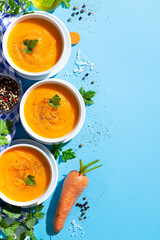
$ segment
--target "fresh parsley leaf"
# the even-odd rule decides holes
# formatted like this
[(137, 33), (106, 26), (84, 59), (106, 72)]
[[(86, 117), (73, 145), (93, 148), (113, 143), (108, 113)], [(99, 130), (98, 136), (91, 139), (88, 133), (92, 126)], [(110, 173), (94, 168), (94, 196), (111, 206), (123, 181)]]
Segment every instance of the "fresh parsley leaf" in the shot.
[(57, 144), (59, 145), (53, 144), (52, 147), (51, 151), (55, 158), (57, 160), (60, 155), (60, 153), (62, 150), (62, 143)]
[(40, 204), (36, 206), (35, 211), (35, 212), (40, 211), (44, 208), (44, 205), (42, 204)]
[(4, 228), (4, 231), (6, 235), (6, 236), (13, 237), (14, 237), (15, 232), (11, 229), (10, 228), (6, 228), (5, 230)]
[(62, 4), (67, 8), (71, 7), (70, 6), (70, 2), (69, 4), (70, 0), (62, 0)]
[(57, 144), (59, 145), (53, 144), (52, 147), (51, 151), (55, 158), (57, 160), (60, 155), (62, 154), (62, 161), (67, 162), (68, 159), (71, 159), (76, 158), (75, 154), (72, 149), (69, 149), (65, 151), (62, 151), (62, 143)]
[(24, 12), (22, 13), (24, 14), (28, 13), (25, 11), (28, 9), (32, 2), (31, 0), (18, 0), (18, 4), (13, 0), (9, 0), (7, 1), (0, 1), (0, 12), (5, 12), (7, 14), (11, 14), (15, 15), (16, 14), (17, 16), (20, 12)]
[(38, 211), (33, 214), (33, 216), (37, 219), (39, 220), (43, 219), (43, 218), (45, 214), (42, 212)]
[(2, 134), (6, 135), (12, 132), (12, 127), (13, 129), (14, 123), (13, 122), (7, 119), (8, 120), (4, 121), (1, 119), (0, 120), (0, 134)]
[(0, 228), (4, 228), (3, 229), (7, 228), (8, 225), (6, 221), (5, 220), (1, 220), (0, 223)]
[(9, 218), (11, 218), (18, 219), (21, 215), (21, 209), (18, 207), (7, 204), (3, 207), (5, 208), (1, 211), (6, 214), (7, 214)]
[(83, 88), (82, 86), (79, 91), (81, 94), (86, 105), (91, 105), (95, 103), (91, 100), (94, 96), (95, 96), (96, 92), (90, 90), (86, 92)]
[(36, 185), (36, 181), (34, 179), (35, 177), (31, 175), (28, 175), (26, 180), (25, 181), (26, 184), (32, 186)]
[(25, 221), (25, 225), (28, 229), (32, 229), (33, 228), (36, 221), (36, 218), (32, 218), (34, 217), (30, 218), (30, 219)]
[(37, 40), (30, 40), (26, 39), (23, 41), (23, 45), (24, 45), (27, 47), (23, 49), (23, 50), (25, 54), (30, 53), (32, 54), (33, 52), (33, 50), (36, 46), (39, 40), (35, 39)]
[(67, 162), (67, 160), (76, 158), (75, 154), (72, 149), (68, 149), (68, 150), (62, 152), (62, 161)]
[(0, 135), (0, 145), (2, 146), (6, 146), (4, 145), (9, 144), (9, 142), (7, 138), (3, 135)]
[(61, 99), (57, 94), (55, 95), (50, 99), (48, 99), (48, 102), (51, 107), (52, 105), (54, 109), (56, 109), (61, 106), (60, 103)]
[(22, 233), (20, 236), (20, 240), (25, 240), (26, 238), (26, 232)]

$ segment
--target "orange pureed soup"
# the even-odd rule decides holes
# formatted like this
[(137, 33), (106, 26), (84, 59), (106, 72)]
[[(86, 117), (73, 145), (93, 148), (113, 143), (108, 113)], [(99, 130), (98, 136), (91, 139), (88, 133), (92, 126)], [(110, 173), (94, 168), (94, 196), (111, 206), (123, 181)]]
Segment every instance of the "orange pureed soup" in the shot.
[[(11, 59), (14, 63), (16, 65), (23, 70), (30, 72), (41, 72), (49, 69), (53, 67), (57, 63), (61, 56), (62, 52), (63, 45), (61, 36), (57, 28), (51, 23), (45, 20), (36, 18), (25, 20), (17, 24), (12, 30), (8, 38), (7, 46), (9, 55)], [(38, 42), (33, 50), (33, 53), (25, 53), (24, 50), (27, 47), (23, 43), (26, 39), (30, 40), (38, 40)]]
[[(25, 103), (24, 108), (24, 114), (26, 121), (28, 125), (34, 132), (40, 136), (47, 138), (58, 138), (63, 136), (67, 134), (73, 130), (78, 120), (79, 114), (79, 108), (78, 103), (73, 93), (63, 86), (56, 84), (44, 84), (32, 90), (28, 96)], [(50, 99), (57, 94), (61, 98), (60, 106), (56, 109), (49, 105), (48, 99)]]
[[(7, 197), (12, 200), (22, 202), (30, 201), (35, 199), (42, 195), (47, 189), (49, 185), (51, 176), (51, 170), (49, 164), (44, 156), (40, 152), (35, 149), (28, 147), (24, 147), (18, 146), (11, 149), (6, 152), (0, 156), (0, 191)], [(34, 179), (37, 184), (32, 186), (26, 184), (25, 181), (29, 175), (34, 176)]]

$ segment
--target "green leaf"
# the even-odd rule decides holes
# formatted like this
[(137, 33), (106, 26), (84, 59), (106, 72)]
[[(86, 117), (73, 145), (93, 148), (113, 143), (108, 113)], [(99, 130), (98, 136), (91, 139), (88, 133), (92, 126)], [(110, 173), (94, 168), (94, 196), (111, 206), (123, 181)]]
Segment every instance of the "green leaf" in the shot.
[(6, 228), (5, 230), (4, 228), (4, 231), (7, 236), (14, 237), (15, 232), (11, 229), (10, 228)]
[(31, 175), (28, 175), (26, 180), (25, 181), (26, 184), (32, 186), (36, 185), (36, 183), (34, 179), (35, 177)]
[(90, 90), (86, 92), (83, 88), (82, 86), (79, 91), (81, 94), (86, 105), (91, 105), (95, 103), (91, 100), (94, 96), (95, 96), (96, 92)]
[(11, 223), (10, 226), (9, 224), (7, 228), (8, 228), (14, 231), (18, 229), (17, 228), (20, 226), (20, 222), (15, 222)]
[(45, 214), (42, 212), (38, 211), (33, 214), (33, 216), (37, 219), (39, 220), (43, 219), (43, 218)]
[(20, 236), (20, 240), (25, 240), (26, 236), (26, 232), (22, 233)]
[(25, 54), (30, 53), (32, 54), (33, 52), (33, 50), (36, 46), (39, 40), (35, 39), (37, 40), (31, 40), (25, 39), (22, 44), (26, 46), (25, 47), (23, 50)]
[(13, 122), (7, 119), (8, 120), (4, 121), (1, 119), (0, 120), (0, 134), (2, 134), (6, 135), (12, 132), (12, 127), (13, 129), (14, 123)]
[(31, 230), (27, 230), (27, 236), (31, 237), (31, 239), (35, 239), (34, 233), (32, 229)]
[(59, 145), (53, 144), (52, 143), (52, 147), (51, 151), (55, 158), (57, 160), (60, 155), (60, 151), (62, 151), (62, 143), (57, 144)]
[(70, 6), (70, 2), (69, 4), (70, 0), (62, 0), (62, 3), (66, 6), (64, 7), (69, 8)]
[(35, 212), (40, 211), (44, 208), (44, 205), (42, 204), (40, 204), (36, 206), (35, 211)]
[(0, 135), (0, 145), (2, 146), (6, 146), (4, 145), (9, 144), (9, 142), (7, 138), (3, 135)]
[(8, 225), (6, 221), (5, 220), (1, 220), (0, 223), (0, 228), (4, 228), (3, 229), (7, 228)]
[(62, 161), (67, 162), (67, 160), (76, 158), (75, 154), (72, 149), (68, 149), (68, 150), (62, 152)]
[(1, 211), (6, 214), (7, 214), (9, 218), (11, 218), (18, 219), (21, 215), (21, 208), (7, 204), (3, 207), (5, 208)]
[(31, 219), (27, 220), (24, 221), (25, 225), (28, 229), (32, 229), (33, 228), (36, 221), (36, 218), (31, 217), (29, 218)]
[(61, 99), (57, 94), (55, 95), (50, 99), (48, 99), (48, 102), (51, 107), (52, 105), (54, 109), (56, 109), (61, 106), (60, 103)]

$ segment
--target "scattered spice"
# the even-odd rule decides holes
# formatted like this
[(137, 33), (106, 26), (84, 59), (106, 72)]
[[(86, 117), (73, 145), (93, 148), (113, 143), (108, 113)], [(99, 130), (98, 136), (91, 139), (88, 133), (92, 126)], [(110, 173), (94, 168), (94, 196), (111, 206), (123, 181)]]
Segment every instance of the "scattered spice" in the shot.
[(91, 84), (94, 84), (95, 82), (96, 81), (92, 81)]
[(80, 14), (78, 13), (80, 12), (76, 12), (76, 15)]
[(75, 12), (74, 13), (73, 11), (72, 16), (75, 16)]
[(82, 7), (83, 8), (87, 7), (86, 6), (85, 3)]
[(76, 6), (72, 9), (74, 10), (78, 9)]
[(88, 15), (91, 15), (91, 12), (89, 12)]
[(83, 200), (86, 200), (86, 197), (83, 197)]
[(82, 220), (81, 216), (79, 219), (80, 220)]
[(7, 111), (9, 110), (18, 102), (19, 98), (20, 90), (18, 85), (14, 80), (9, 77), (2, 76), (1, 78), (0, 76), (0, 111)]
[[(77, 202), (75, 206), (80, 208), (80, 214), (79, 221), (81, 219), (82, 221), (82, 218), (86, 213), (86, 212), (89, 208), (89, 206), (87, 206), (88, 202), (89, 201), (87, 201), (83, 204), (78, 203)], [(83, 197), (83, 201), (85, 201), (86, 199), (86, 197)], [(83, 219), (86, 219), (86, 215), (85, 217)]]
[(85, 80), (85, 77), (81, 78), (84, 80)]
[(79, 146), (80, 148), (83, 147), (83, 144), (80, 144)]
[(87, 73), (85, 75), (87, 78), (89, 74)]
[(83, 17), (79, 17), (79, 20), (83, 19), (81, 18)]
[(71, 20), (71, 18), (69, 18), (68, 21), (69, 23)]
[(81, 13), (84, 13), (86, 11), (83, 9), (82, 8)]

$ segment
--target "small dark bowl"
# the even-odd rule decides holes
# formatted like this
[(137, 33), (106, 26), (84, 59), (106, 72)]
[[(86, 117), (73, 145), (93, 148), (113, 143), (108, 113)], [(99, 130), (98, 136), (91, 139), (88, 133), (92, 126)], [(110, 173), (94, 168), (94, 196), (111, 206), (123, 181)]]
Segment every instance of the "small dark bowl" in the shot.
[(11, 114), (14, 110), (18, 108), (23, 95), (23, 90), (21, 81), (18, 80), (18, 78), (14, 78), (16, 77), (10, 75), (6, 73), (0, 73), (0, 77), (8, 77), (12, 80), (15, 81), (18, 86), (20, 91), (19, 94), (19, 98), (16, 104), (10, 109), (6, 111), (1, 111), (0, 109), (0, 115), (4, 115), (3, 114), (7, 115)]

